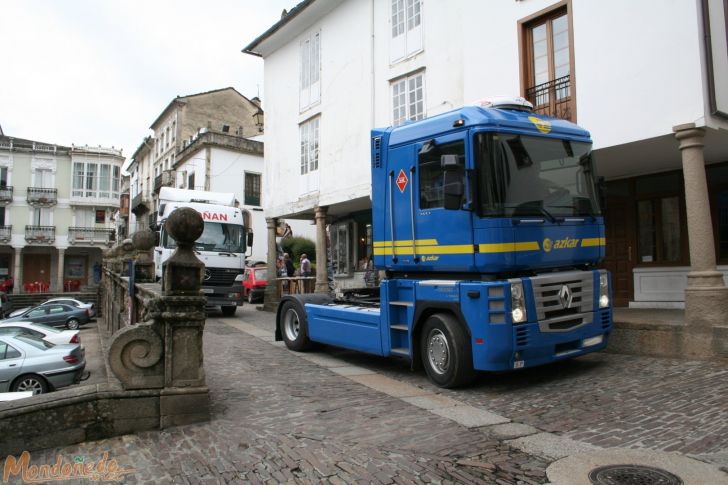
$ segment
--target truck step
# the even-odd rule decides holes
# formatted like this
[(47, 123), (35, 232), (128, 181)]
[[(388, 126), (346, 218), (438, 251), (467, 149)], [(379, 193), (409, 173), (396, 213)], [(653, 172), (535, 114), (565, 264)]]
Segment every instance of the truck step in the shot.
[(394, 324), (389, 327), (393, 330), (404, 331), (404, 332), (408, 331), (408, 326), (405, 324)]
[(411, 307), (413, 306), (413, 302), (409, 301), (390, 301), (389, 304), (391, 305), (402, 306)]
[(391, 354), (409, 357), (410, 355), (409, 349), (405, 348), (392, 348), (391, 350)]

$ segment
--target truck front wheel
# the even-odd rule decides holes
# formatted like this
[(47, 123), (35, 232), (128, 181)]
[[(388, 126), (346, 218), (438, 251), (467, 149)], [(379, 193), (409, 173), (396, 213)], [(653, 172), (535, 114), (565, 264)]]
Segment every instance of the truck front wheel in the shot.
[(232, 305), (234, 306), (221, 306), (222, 314), (227, 317), (235, 315), (237, 307), (237, 306)]
[(439, 313), (429, 317), (424, 324), (421, 341), (421, 353), (423, 364), (430, 380), (438, 386), (444, 388), (452, 388), (464, 385), (473, 380), (475, 376), (472, 361), (472, 352), (469, 337), (451, 314)]
[(311, 348), (311, 342), (308, 337), (307, 332), (307, 319), (305, 309), (297, 302), (290, 300), (283, 303), (280, 313), (280, 320), (279, 325), (284, 342), (287, 348), (296, 351), (303, 351)]

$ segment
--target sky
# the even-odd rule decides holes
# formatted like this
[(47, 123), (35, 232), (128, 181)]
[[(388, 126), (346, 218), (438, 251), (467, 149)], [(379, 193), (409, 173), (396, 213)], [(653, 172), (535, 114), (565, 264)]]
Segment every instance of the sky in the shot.
[(249, 99), (258, 95), (264, 102), (262, 59), (242, 53), (242, 49), (280, 19), (282, 9), (293, 9), (299, 0), (0, 0), (3, 36), (0, 63), (0, 125), (5, 135), (67, 146), (71, 144), (122, 148), (127, 160), (150, 132), (149, 126), (175, 97), (232, 86)]

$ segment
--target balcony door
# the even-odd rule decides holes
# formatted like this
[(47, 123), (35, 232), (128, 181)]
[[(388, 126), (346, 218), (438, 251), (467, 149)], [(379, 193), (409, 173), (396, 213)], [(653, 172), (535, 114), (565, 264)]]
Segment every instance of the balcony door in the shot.
[(41, 169), (39, 168), (34, 171), (34, 187), (39, 188), (54, 188), (53, 172), (49, 169)]
[(49, 209), (45, 208), (34, 208), (32, 211), (32, 216), (31, 225), (36, 226), (51, 226), (51, 219), (50, 217), (51, 213)]
[(523, 75), (522, 79), (524, 95), (533, 105), (537, 113), (569, 120), (575, 122), (576, 118), (575, 102), (574, 98), (573, 39), (570, 13), (565, 1), (557, 5), (519, 22), (522, 35), (521, 49), (522, 71)]

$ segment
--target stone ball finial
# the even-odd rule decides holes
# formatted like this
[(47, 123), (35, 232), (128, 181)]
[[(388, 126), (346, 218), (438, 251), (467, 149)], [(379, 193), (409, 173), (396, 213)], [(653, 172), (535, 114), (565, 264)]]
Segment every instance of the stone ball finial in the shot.
[(156, 240), (155, 233), (148, 229), (147, 230), (139, 231), (134, 233), (131, 238), (135, 249), (142, 251), (148, 251), (154, 247)]
[(129, 252), (133, 251), (134, 247), (133, 244), (132, 239), (126, 239), (122, 242), (121, 247), (124, 252)]
[(191, 247), (194, 242), (202, 235), (204, 228), (204, 222), (200, 214), (195, 210), (191, 208), (179, 208), (174, 210), (165, 223), (165, 229), (177, 242), (180, 247)]

